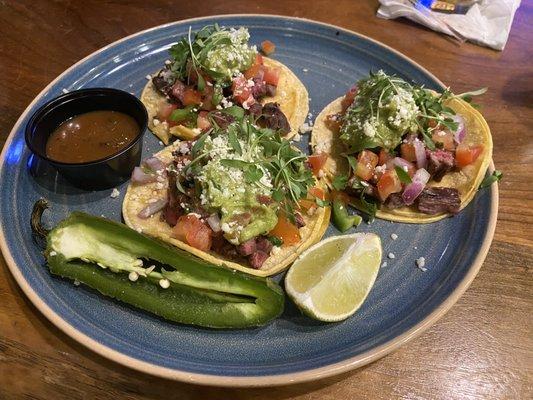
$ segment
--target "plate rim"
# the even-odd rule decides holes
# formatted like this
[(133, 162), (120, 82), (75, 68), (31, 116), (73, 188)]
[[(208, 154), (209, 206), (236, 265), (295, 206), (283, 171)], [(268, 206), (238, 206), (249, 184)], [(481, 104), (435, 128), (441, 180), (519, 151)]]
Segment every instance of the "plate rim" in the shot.
[[(172, 368), (164, 367), (131, 357), (98, 342), (75, 328), (62, 318), (39, 297), (21, 273), (7, 245), (1, 221), (0, 226), (0, 251), (11, 273), (18, 285), (36, 308), (54, 325), (77, 342), (107, 359), (138, 371), (164, 378), (190, 383), (212, 386), (231, 387), (262, 387), (302, 383), (322, 379), (343, 373), (366, 365), (392, 352), (421, 334), (441, 318), (458, 300), (468, 288), (478, 273), (486, 257), (493, 239), (498, 215), (499, 191), (497, 186), (492, 186), (491, 191), (491, 208), (486, 234), (480, 249), (464, 277), (446, 299), (422, 320), (401, 334), (382, 344), (357, 355), (335, 363), (312, 369), (282, 374), (249, 376), (234, 376), (194, 373)], [(37, 101), (59, 80), (70, 71), (90, 58), (120, 43), (135, 37), (173, 25), (209, 19), (245, 18), (249, 17), (274, 18), (304, 22), (338, 30), (371, 42), (393, 53), (431, 77), (443, 87), (446, 87), (436, 76), (418, 63), (397, 50), (377, 40), (360, 33), (332, 24), (306, 18), (272, 14), (252, 14), (221, 14), (190, 18), (166, 23), (137, 32), (117, 40), (89, 54), (72, 65), (51, 81), (43, 90), (39, 92), (22, 113), (11, 130), (0, 154), (0, 174), (2, 170), (7, 152), (23, 120)], [(492, 159), (488, 171), (494, 171), (494, 164)]]

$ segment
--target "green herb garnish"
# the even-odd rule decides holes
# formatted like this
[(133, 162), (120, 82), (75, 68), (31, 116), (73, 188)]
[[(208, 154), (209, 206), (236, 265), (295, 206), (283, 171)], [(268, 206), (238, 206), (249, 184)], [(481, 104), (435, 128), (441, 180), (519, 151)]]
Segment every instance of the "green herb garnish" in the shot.
[(395, 166), (395, 171), (401, 183), (408, 184), (412, 182), (412, 181), (409, 175), (403, 168), (399, 166)]
[(500, 170), (495, 170), (492, 174), (484, 178), (479, 187), (479, 189), (482, 189), (491, 186), (493, 183), (498, 182), (502, 179), (503, 175), (503, 174)]

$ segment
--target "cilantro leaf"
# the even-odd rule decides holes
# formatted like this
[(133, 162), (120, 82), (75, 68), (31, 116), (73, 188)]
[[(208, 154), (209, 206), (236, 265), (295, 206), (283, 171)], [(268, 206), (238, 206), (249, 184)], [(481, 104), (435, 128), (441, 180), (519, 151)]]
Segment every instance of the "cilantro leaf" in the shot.
[(344, 190), (346, 188), (348, 181), (348, 176), (344, 175), (338, 175), (336, 176), (335, 176), (332, 182), (333, 187), (337, 190), (340, 191)]

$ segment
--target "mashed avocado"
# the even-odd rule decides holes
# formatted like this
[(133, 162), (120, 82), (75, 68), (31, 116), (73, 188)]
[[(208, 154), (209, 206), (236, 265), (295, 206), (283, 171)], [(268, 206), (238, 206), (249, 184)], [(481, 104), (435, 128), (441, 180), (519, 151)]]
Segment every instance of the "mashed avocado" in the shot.
[[(263, 171), (264, 175), (258, 182), (248, 182), (242, 169), (223, 165), (220, 160), (236, 159), (230, 148), (227, 137), (221, 135), (212, 140), (209, 138), (206, 142), (205, 146), (212, 158), (203, 168), (198, 178), (202, 191), (200, 198), (202, 205), (212, 212), (218, 212), (221, 217), (221, 227), (227, 240), (234, 244), (240, 244), (256, 236), (265, 234), (272, 230), (277, 223), (276, 211), (273, 207), (262, 204), (257, 199), (258, 195), (270, 196), (272, 186), (267, 172)], [(258, 157), (250, 153), (248, 157)], [(240, 161), (246, 157), (240, 156)]]
[(205, 67), (222, 75), (223, 77), (216, 80), (228, 82), (232, 79), (232, 77), (249, 68), (252, 64), (257, 53), (255, 47), (248, 46), (249, 34), (247, 28), (241, 28), (228, 31), (228, 38), (224, 43), (214, 46), (207, 54), (205, 62)]
[(341, 129), (341, 138), (350, 149), (356, 152), (368, 148), (381, 147), (387, 149), (393, 149), (399, 145), (403, 136), (408, 132), (413, 132), (417, 130), (416, 120), (419, 110), (411, 92), (412, 90), (409, 84), (399, 78), (387, 76), (382, 70), (368, 78), (358, 82), (358, 92), (353, 103), (348, 109), (344, 117)]

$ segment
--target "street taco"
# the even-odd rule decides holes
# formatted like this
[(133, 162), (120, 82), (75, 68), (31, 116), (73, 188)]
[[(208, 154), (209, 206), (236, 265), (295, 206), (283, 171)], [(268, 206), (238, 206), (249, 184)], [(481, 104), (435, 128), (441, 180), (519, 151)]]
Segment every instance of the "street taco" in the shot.
[(382, 70), (360, 81), (348, 91), (346, 95), (333, 101), (317, 117), (312, 134), (313, 157), (316, 168), (320, 168), (336, 197), (369, 215), (393, 221), (412, 223), (427, 223), (436, 221), (459, 212), (473, 199), (492, 158), (492, 140), (489, 127), (481, 114), (466, 101), (474, 92), (456, 96), (447, 89), (440, 94), (422, 87), (412, 85), (398, 77), (386, 75)]
[[(308, 112), (308, 94), (304, 85), (288, 67), (278, 61), (262, 56), (255, 46), (248, 45), (249, 35), (247, 28), (229, 29), (215, 25), (209, 25), (195, 33), (191, 32), (170, 48), (170, 59), (166, 61), (164, 67), (152, 75), (148, 75), (149, 80), (142, 93), (141, 100), (147, 109), (149, 117), (148, 127), (163, 143), (168, 144), (175, 138), (189, 140), (193, 139), (209, 129), (209, 121), (206, 117), (207, 112), (213, 111), (217, 112), (236, 104), (245, 109), (247, 114), (252, 114), (259, 118), (257, 124), (277, 130), (287, 139), (295, 135), (304, 122)], [(271, 53), (274, 49), (274, 45), (266, 40), (263, 44), (263, 53)]]
[(135, 169), (123, 203), (123, 215), (126, 225), (172, 244), (212, 263), (260, 276), (267, 276), (280, 272), (291, 264), (301, 252), (321, 239), (329, 223), (330, 210), (325, 205), (325, 189), (313, 175), (305, 155), (280, 136), (279, 132), (257, 126), (255, 117), (245, 114), (244, 109), (235, 106), (218, 114), (212, 111), (207, 116), (214, 127), (194, 141), (178, 140), (143, 162), (141, 167)]

